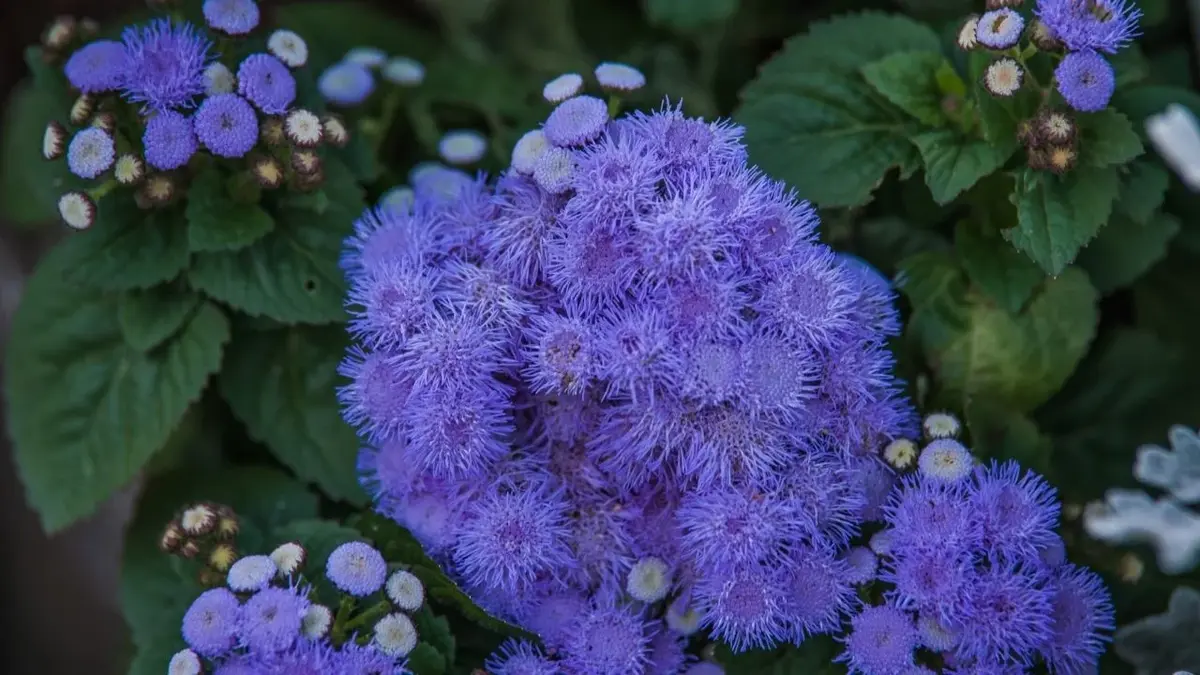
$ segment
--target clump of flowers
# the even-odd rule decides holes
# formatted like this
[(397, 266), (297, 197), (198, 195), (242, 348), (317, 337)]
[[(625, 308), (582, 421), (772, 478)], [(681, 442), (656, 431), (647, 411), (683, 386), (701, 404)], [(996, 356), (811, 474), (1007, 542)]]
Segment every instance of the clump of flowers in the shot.
[(1117, 488), (1109, 489), (1103, 502), (1090, 503), (1084, 512), (1083, 523), (1090, 536), (1112, 543), (1148, 543), (1156, 550), (1159, 569), (1168, 574), (1182, 574), (1194, 568), (1200, 561), (1200, 515), (1189, 506), (1200, 503), (1200, 435), (1188, 427), (1177, 425), (1168, 431), (1170, 449), (1148, 444), (1139, 448), (1133, 472), (1138, 481), (1166, 493), (1156, 499), (1143, 491)]
[[(957, 42), (962, 50), (989, 50), (997, 55), (984, 71), (982, 84), (991, 95), (1002, 98), (1014, 96), (1031, 85), (1038, 90), (1041, 107), (1035, 116), (1020, 123), (1017, 136), (1026, 149), (1030, 168), (1061, 174), (1070, 171), (1078, 160), (1076, 123), (1072, 113), (1093, 113), (1106, 109), (1115, 89), (1115, 73), (1105, 54), (1114, 54), (1126, 46), (1138, 35), (1141, 10), (1129, 0), (1037, 0), (1034, 21), (1027, 22), (1015, 8), (1019, 3), (989, 3), (985, 13), (968, 17), (959, 31)], [(1029, 62), (1041, 51), (1055, 61), (1053, 80), (1043, 91), (1029, 71)], [(1066, 108), (1049, 102), (1052, 91), (1056, 91)]]
[[(548, 652), (512, 645), (496, 659), (552, 660), (569, 673), (677, 672), (687, 659), (660, 671), (650, 667), (701, 625), (739, 651), (834, 631), (853, 604), (856, 572), (843, 557), (865, 519), (878, 517), (892, 477), (878, 455), (891, 439), (917, 433), (916, 419), (891, 374), (892, 359), (885, 342), (899, 327), (890, 286), (876, 272), (819, 244), (813, 207), (747, 163), (740, 127), (685, 117), (676, 107), (610, 119), (611, 105), (585, 93), (561, 101), (542, 126), (517, 143), (510, 168), (495, 182), (454, 179), (446, 192), (427, 187), (445, 168), (424, 167), (412, 177), (413, 201), (406, 209), (377, 208), (363, 214), (345, 252), (355, 344), (341, 369), (351, 382), (340, 391), (346, 417), (369, 445), (359, 457), (363, 478), (380, 511), (406, 526), (483, 607), (540, 635)], [(612, 92), (633, 70), (609, 66), (602, 73)]]
[[(421, 608), (425, 592), (419, 580), (406, 571), (396, 570), (386, 582), (387, 565), (379, 551), (364, 542), (346, 542), (331, 552), (323, 575), (345, 594), (336, 611), (319, 603), (311, 582), (302, 574), (307, 553), (302, 544), (287, 541), (269, 555), (244, 556), (229, 568), (223, 584), (204, 591), (195, 599), (183, 617), (181, 634), (188, 647), (173, 656), (167, 671), (173, 675), (197, 675), (202, 672), (295, 673), (403, 673), (404, 659), (418, 643), (418, 633), (408, 613)], [(359, 611), (355, 611), (355, 599), (378, 599)]]
[[(878, 602), (862, 606), (851, 619), (842, 657), (853, 673), (926, 672), (918, 669), (940, 662), (953, 667), (955, 672), (1006, 672), (1042, 661), (1056, 674), (1094, 671), (1114, 625), (1112, 602), (1099, 576), (1066, 560), (1062, 539), (1056, 534), (1061, 508), (1054, 489), (1040, 476), (1011, 461), (979, 465), (955, 434), (937, 434), (921, 451), (914, 471), (904, 476), (883, 512), (885, 546), (875, 547), (881, 559), (878, 579), (887, 585)], [(948, 430), (957, 426), (941, 413), (927, 417), (925, 428)]]
[[(125, 28), (120, 40), (99, 39), (80, 45), (78, 39), (92, 32), (74, 28), (55, 40), (55, 50), (47, 54), (66, 57), (61, 71), (79, 97), (63, 119), (48, 122), (43, 141), (43, 157), (53, 161), (65, 157), (71, 173), (94, 183), (92, 187), (63, 194), (58, 205), (63, 222), (78, 230), (90, 227), (98, 216), (97, 202), (110, 192), (130, 188), (142, 209), (160, 208), (173, 202), (197, 171), (213, 163), (213, 158), (242, 160), (234, 172), (262, 188), (273, 189), (289, 181), (299, 189), (316, 189), (322, 180), (318, 167), (297, 168), (289, 159), (294, 147), (314, 147), (312, 133), (300, 139), (291, 134), (272, 143), (268, 132), (285, 114), (289, 119), (298, 114), (318, 120), (316, 124), (341, 125), (335, 117), (322, 118), (296, 106), (296, 82), (292, 70), (306, 64), (307, 48), (301, 36), (289, 31), (275, 31), (268, 42), (268, 52), (251, 54), (236, 62), (213, 51), (216, 35), (246, 36), (259, 26), (259, 8), (253, 0), (207, 0), (202, 7), (207, 25), (203, 27), (173, 18), (161, 18)], [(345, 137), (329, 139), (329, 144), (344, 145)]]

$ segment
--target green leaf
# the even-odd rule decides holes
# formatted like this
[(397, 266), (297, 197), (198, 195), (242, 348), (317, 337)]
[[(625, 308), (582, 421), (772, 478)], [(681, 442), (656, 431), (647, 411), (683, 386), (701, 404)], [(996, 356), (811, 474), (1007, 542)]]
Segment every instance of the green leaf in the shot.
[(1139, 136), (1126, 116), (1111, 107), (1099, 112), (1079, 116), (1080, 138), (1080, 163), (1097, 167), (1126, 164), (1144, 153), (1145, 151)]
[(1018, 249), (1026, 253), (1049, 274), (1058, 275), (1073, 261), (1081, 248), (1095, 236), (1108, 219), (1119, 188), (1118, 174), (1114, 167), (1102, 168), (1078, 167), (1064, 178), (1027, 169), (1016, 174), (1016, 189), (1011, 201), (1017, 206), (1018, 226), (1004, 231), (1004, 236)]
[(1149, 116), (1161, 113), (1172, 103), (1179, 103), (1195, 114), (1200, 114), (1200, 93), (1185, 88), (1159, 85), (1146, 85), (1118, 91), (1114, 94), (1112, 105), (1127, 116), (1137, 131), (1144, 137), (1145, 133), (1144, 127), (1145, 121)]
[(182, 617), (192, 602), (203, 590), (194, 573), (195, 569), (159, 551), (158, 543), (162, 530), (179, 509), (190, 503), (206, 501), (228, 505), (236, 511), (242, 524), (237, 543), (242, 550), (257, 552), (266, 544), (263, 534), (293, 519), (316, 517), (319, 500), (299, 483), (277, 470), (259, 467), (198, 471), (192, 468), (167, 475), (149, 483), (140, 500), (135, 518), (127, 531), (121, 573), (120, 591), (123, 612), (138, 651), (130, 670), (131, 675), (160, 675), (172, 655), (185, 646), (180, 633)]
[(65, 277), (75, 283), (100, 289), (117, 291), (147, 288), (174, 279), (188, 266), (187, 236), (177, 210), (164, 209), (147, 212), (137, 208), (129, 192), (114, 192), (99, 202), (96, 222), (87, 230), (71, 233), (60, 245)]
[[(962, 402), (976, 396), (986, 396), (1018, 412), (1031, 410), (1050, 397), (1066, 380), (1083, 357), (1095, 334), (1098, 318), (1097, 293), (1081, 270), (1070, 269), (1057, 278), (1048, 280), (1020, 314), (1012, 314), (973, 294), (962, 297), (954, 288), (954, 281), (946, 282), (944, 273), (926, 274), (914, 293), (912, 265), (908, 268), (910, 281), (902, 288), (914, 303), (914, 322), (925, 304), (935, 302), (951, 304), (952, 309), (910, 325), (940, 383), (947, 395)], [(951, 293), (929, 293), (930, 288), (951, 289)]]
[(320, 213), (282, 203), (275, 213), (276, 227), (264, 237), (248, 247), (235, 252), (227, 251), (197, 254), (188, 277), (192, 285), (212, 297), (250, 315), (266, 317), (287, 323), (327, 323), (345, 321), (346, 315), (343, 305), (345, 283), (338, 261), (343, 240), (351, 231), (353, 222), (361, 213), (363, 206), (361, 191), (346, 167), (338, 162), (326, 160), (327, 181), (323, 189), (329, 200), (327, 207)]
[(1020, 462), (1022, 466), (1029, 468), (1049, 477), (1052, 469), (1053, 442), (1050, 438), (1042, 434), (1034, 421), (1022, 413), (1011, 410), (1000, 404), (984, 397), (973, 397), (967, 401), (964, 415), (971, 437), (971, 450), (982, 458), (1003, 460), (1014, 459)]
[(1001, 144), (967, 138), (957, 132), (949, 130), (920, 132), (910, 138), (921, 154), (925, 167), (926, 182), (936, 203), (947, 204), (964, 191), (974, 185), (981, 179), (1002, 167), (1015, 149), (1015, 143)]
[(942, 108), (943, 95), (936, 77), (945, 60), (940, 53), (932, 51), (906, 51), (892, 54), (861, 67), (861, 72), (866, 81), (878, 92), (893, 104), (927, 126), (940, 127), (948, 124), (948, 120)]
[(955, 246), (964, 268), (974, 284), (1008, 313), (1018, 313), (1045, 277), (1044, 272), (1030, 260), (1005, 242), (1002, 237), (984, 232), (981, 228), (968, 221), (959, 221), (955, 231)]
[(147, 354), (126, 344), (118, 320), (117, 298), (67, 284), (62, 279), (66, 257), (56, 250), (40, 264), (16, 313), (5, 366), (8, 412), (17, 463), (30, 504), (38, 511), (45, 531), (54, 532), (85, 516), (134, 477), (156, 451), (163, 447), (193, 401), (198, 399), (210, 375), (219, 368), (223, 347), (229, 337), (228, 322), (217, 308), (207, 304), (197, 311), (172, 340)]
[(439, 48), (434, 34), (421, 29), (418, 23), (398, 20), (396, 16), (371, 3), (342, 0), (290, 3), (275, 10), (275, 22), (279, 27), (290, 29), (304, 36), (311, 56), (307, 68), (319, 72), (325, 67), (341, 60), (348, 50), (357, 46), (371, 46), (390, 51), (402, 44), (405, 55), (427, 62)]
[(1087, 271), (1093, 283), (1101, 293), (1107, 294), (1131, 284), (1166, 256), (1170, 241), (1179, 233), (1180, 225), (1177, 219), (1167, 214), (1159, 213), (1143, 224), (1122, 216), (1114, 217), (1095, 240), (1081, 252), (1077, 263)]
[(274, 227), (274, 222), (269, 214), (258, 204), (243, 204), (233, 201), (226, 191), (225, 178), (217, 168), (209, 168), (198, 175), (189, 187), (186, 214), (188, 229), (189, 248), (193, 252), (233, 251), (246, 247), (268, 234)]
[(454, 609), (465, 618), (492, 632), (512, 636), (527, 636), (524, 630), (491, 616), (481, 609), (448, 577), (441, 571), (437, 563), (428, 557), (410, 533), (390, 519), (375, 513), (367, 512), (354, 517), (346, 524), (353, 526), (374, 542), (388, 561), (401, 561), (424, 584), (428, 598), (437, 603)]
[(1172, 243), (1166, 259), (1156, 265), (1134, 285), (1134, 310), (1138, 326), (1154, 332), (1159, 337), (1193, 353), (1196, 337), (1200, 332), (1200, 293), (1195, 292), (1200, 286), (1200, 230), (1190, 222), (1186, 222)]
[(912, 121), (880, 97), (858, 72), (863, 66), (900, 51), (939, 51), (940, 45), (937, 35), (925, 25), (901, 16), (868, 12), (812, 23), (808, 32), (788, 40), (783, 50), (763, 65), (757, 78), (742, 90), (743, 102), (735, 116), (746, 128), (745, 139), (752, 161), (774, 177), (790, 183), (807, 198), (824, 207), (851, 206), (867, 203), (874, 188), (894, 166), (907, 176), (918, 166), (918, 158), (907, 138)]
[(456, 644), (449, 622), (443, 617), (434, 615), (427, 605), (411, 615), (421, 642), (409, 656), (408, 668), (416, 675), (440, 675), (455, 666)]
[(681, 32), (687, 32), (726, 21), (736, 13), (740, 0), (644, 0), (646, 14), (651, 23), (668, 27)]
[(65, 158), (48, 162), (42, 156), (42, 140), (48, 122), (55, 120), (65, 123), (71, 102), (69, 98), (25, 82), (14, 89), (8, 100), (2, 140), (0, 144), (0, 210), (6, 221), (22, 225), (30, 225), (57, 220), (57, 199), (65, 192), (86, 186), (85, 182), (70, 173)]
[(1123, 214), (1137, 223), (1145, 224), (1163, 204), (1170, 181), (1170, 175), (1160, 163), (1149, 159), (1139, 159), (1129, 164), (1121, 179), (1119, 195), (1115, 208), (1117, 212)]
[(431, 645), (421, 641), (408, 656), (407, 668), (415, 675), (444, 675), (447, 670), (446, 658)]
[(121, 295), (118, 304), (118, 320), (122, 334), (127, 344), (140, 351), (150, 351), (174, 335), (193, 314), (203, 298), (189, 290), (172, 285), (160, 285), (149, 289), (127, 291)]
[(1015, 147), (1018, 123), (1032, 116), (1036, 111), (1039, 104), (1039, 97), (1035, 95), (1030, 87), (1021, 88), (1014, 96), (1007, 98), (998, 98), (989, 93), (983, 83), (984, 74), (987, 68), (996, 57), (985, 50), (976, 50), (968, 54), (968, 72), (973, 83), (974, 98), (978, 111), (981, 128), (985, 139), (991, 142)]
[(754, 649), (739, 653), (735, 653), (722, 643), (718, 645), (715, 656), (727, 675), (839, 675), (847, 671), (843, 666), (832, 661), (841, 650), (829, 635), (816, 635), (806, 638), (799, 647), (787, 646), (771, 650)]
[(350, 541), (361, 541), (365, 538), (356, 530), (342, 525), (334, 521), (311, 518), (293, 521), (271, 531), (271, 540), (266, 543), (265, 553), (284, 542), (294, 541), (300, 543), (306, 550), (306, 559), (304, 567), (301, 571), (306, 581), (313, 584), (320, 602), (330, 607), (335, 607), (340, 599), (341, 594), (325, 576), (326, 563), (330, 554), (339, 546)]
[(348, 345), (344, 330), (338, 326), (324, 327), (295, 327), (283, 330), (244, 333), (231, 345), (220, 379), (221, 390), (236, 416), (245, 423), (251, 435), (265, 443), (277, 458), (304, 480), (315, 483), (329, 496), (358, 505), (365, 504), (367, 500), (357, 480), (356, 459), (360, 445), (354, 430), (342, 420), (335, 391), (340, 381), (336, 371)]

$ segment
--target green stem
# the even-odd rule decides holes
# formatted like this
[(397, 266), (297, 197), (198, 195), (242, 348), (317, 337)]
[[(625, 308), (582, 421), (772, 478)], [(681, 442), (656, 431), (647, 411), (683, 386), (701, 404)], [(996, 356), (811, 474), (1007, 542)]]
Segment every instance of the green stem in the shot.
[(388, 613), (391, 607), (388, 601), (384, 600), (369, 608), (345, 624), (344, 629), (345, 633), (352, 634), (354, 630), (367, 625), (373, 625), (373, 621)]
[(615, 119), (619, 112), (620, 111), (621, 101), (620, 97), (613, 93), (608, 100), (608, 113), (609, 117)]
[(373, 141), (373, 153), (377, 158), (391, 129), (401, 102), (402, 93), (399, 85), (391, 85), (384, 98), (380, 115), (374, 130), (376, 135)]
[(114, 179), (109, 179), (100, 185), (87, 191), (87, 194), (96, 202), (98, 202), (106, 195), (120, 184)]
[(339, 646), (345, 641), (346, 633), (346, 624), (353, 609), (355, 602), (351, 596), (345, 596), (341, 601), (334, 622), (331, 632), (331, 640), (335, 646)]

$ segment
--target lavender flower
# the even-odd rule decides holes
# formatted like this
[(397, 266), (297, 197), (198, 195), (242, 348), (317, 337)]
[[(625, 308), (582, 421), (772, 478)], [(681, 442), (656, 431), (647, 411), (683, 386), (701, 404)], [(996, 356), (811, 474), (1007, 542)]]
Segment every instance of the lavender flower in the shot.
[(159, 111), (176, 108), (188, 108), (194, 106), (194, 98), (206, 92), (204, 72), (211, 59), (209, 42), (189, 23), (176, 23), (169, 19), (157, 19), (143, 26), (128, 27), (121, 36), (128, 57), (126, 75), (122, 80), (123, 95), (130, 101), (142, 104), (144, 109)]
[(600, 603), (585, 611), (573, 624), (568, 641), (564, 648), (565, 656), (563, 664), (568, 671), (602, 675), (623, 675), (644, 670), (648, 660), (649, 638), (644, 620), (633, 611), (606, 603)]
[(1135, 3), (1128, 0), (1038, 0), (1035, 14), (1045, 24), (1055, 38), (1072, 51), (1095, 50), (1113, 54), (1125, 46), (1140, 34), (1138, 24), (1143, 14)]
[(642, 88), (646, 82), (645, 75), (635, 67), (620, 63), (605, 62), (599, 65), (594, 69), (594, 74), (598, 82), (606, 89), (621, 92), (629, 92)]
[(327, 100), (336, 105), (348, 107), (359, 104), (366, 100), (373, 91), (375, 86), (374, 77), (368, 68), (359, 64), (347, 62), (342, 62), (329, 67), (321, 75), (318, 80), (318, 87), (320, 92)]
[(253, 148), (258, 140), (258, 126), (257, 117), (252, 107), (246, 100), (235, 94), (221, 94), (206, 98), (193, 117), (194, 130), (198, 139), (212, 154), (223, 157), (234, 158), (243, 156)]
[(917, 633), (912, 619), (907, 613), (886, 605), (882, 606), (868, 606), (852, 618), (849, 633), (845, 638), (846, 650), (837, 660), (845, 662), (853, 674), (870, 675), (877, 673), (900, 673), (913, 665), (913, 652), (917, 645)]
[(198, 149), (198, 144), (191, 119), (176, 111), (163, 111), (156, 114), (147, 121), (143, 139), (146, 162), (156, 169), (163, 170), (172, 170), (185, 166)]
[(245, 35), (252, 31), (259, 23), (260, 13), (257, 3), (253, 0), (205, 0), (202, 9), (203, 14), (208, 25), (215, 29), (231, 35)]
[(361, 542), (349, 542), (339, 546), (330, 554), (326, 564), (326, 575), (332, 583), (340, 589), (357, 597), (363, 597), (379, 591), (384, 585), (387, 573), (386, 563), (379, 551), (368, 544)]
[(296, 82), (287, 66), (277, 58), (269, 54), (258, 53), (246, 57), (239, 66), (237, 73), (238, 92), (263, 112), (269, 114), (278, 114), (286, 112), (296, 97)]
[(485, 666), (491, 675), (557, 675), (560, 671), (559, 667), (542, 653), (537, 647), (528, 642), (511, 639), (500, 646), (499, 650), (487, 659)]
[(446, 133), (440, 140), (438, 146), (440, 155), (447, 162), (458, 165), (469, 164), (479, 161), (486, 154), (487, 144), (486, 139), (478, 132), (471, 130), (459, 130)]
[(300, 636), (302, 621), (309, 607), (309, 601), (299, 588), (273, 588), (260, 590), (247, 600), (241, 609), (240, 630), (244, 644), (251, 652), (279, 652), (292, 645)]
[(240, 616), (240, 605), (236, 596), (225, 588), (216, 588), (204, 592), (191, 605), (184, 616), (182, 627), (183, 636), (188, 645), (200, 655), (208, 657), (218, 656), (227, 652), (234, 647)]
[(79, 132), (73, 138), (67, 149), (67, 155), (68, 167), (72, 173), (83, 178), (92, 179), (111, 168), (115, 160), (115, 146), (113, 138), (106, 132), (97, 128), (90, 128)]
[(1011, 8), (1001, 8), (984, 13), (978, 20), (976, 34), (979, 43), (992, 49), (1005, 50), (1017, 44), (1024, 28), (1024, 20), (1021, 15)]
[(1115, 90), (1115, 74), (1110, 64), (1099, 53), (1092, 51), (1081, 51), (1067, 54), (1055, 69), (1055, 77), (1058, 91), (1072, 108), (1084, 112), (1096, 112), (1104, 109), (1108, 104)]
[(124, 44), (110, 40), (98, 40), (81, 47), (72, 54), (64, 66), (64, 73), (72, 86), (85, 94), (101, 93), (118, 89), (123, 86), (129, 71), (129, 56)]
[(567, 147), (580, 145), (597, 137), (609, 120), (607, 105), (603, 100), (589, 96), (575, 96), (559, 104), (547, 119), (543, 130), (547, 139), (556, 146)]

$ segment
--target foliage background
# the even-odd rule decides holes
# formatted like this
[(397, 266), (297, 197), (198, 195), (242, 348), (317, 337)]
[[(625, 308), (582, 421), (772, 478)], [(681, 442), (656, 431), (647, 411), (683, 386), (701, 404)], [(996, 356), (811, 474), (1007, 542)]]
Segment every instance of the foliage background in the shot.
[[(963, 0), (695, 0), (503, 0), (488, 20), (487, 35), (505, 59), (486, 68), (470, 67), (448, 55), (434, 23), (416, 1), (375, 3), (375, 11), (313, 6), (294, 15), (289, 25), (309, 38), (316, 63), (326, 63), (356, 44), (373, 44), (425, 60), (440, 102), (433, 112), (445, 128), (476, 123), (478, 112), (453, 102), (480, 103), (511, 120), (510, 133), (517, 134), (545, 112), (534, 102), (542, 81), (567, 69), (583, 70), (599, 59), (623, 59), (647, 69), (651, 82), (640, 105), (652, 105), (661, 93), (684, 98), (689, 114), (727, 117), (739, 107), (739, 92), (787, 38), (830, 16), (860, 9), (903, 10), (930, 20), (949, 42), (958, 18), (982, 3)], [(1037, 395), (1018, 408), (976, 398), (966, 412), (977, 444), (990, 454), (1015, 454), (1049, 474), (1071, 505), (1098, 498), (1106, 487), (1134, 484), (1129, 471), (1134, 449), (1142, 442), (1162, 442), (1170, 423), (1200, 424), (1200, 366), (1194, 344), (1200, 313), (1200, 199), (1172, 181), (1165, 205), (1178, 227), (1175, 237), (1137, 238), (1142, 264), (1102, 286), (1097, 332), (1080, 367), (1049, 401)], [(20, 642), (40, 672), (74, 672), (74, 667), (51, 662), (65, 634), (104, 633), (114, 624), (102, 603), (81, 606), (80, 567), (98, 573), (100, 586), (113, 580), (102, 571), (112, 543), (88, 541), (70, 553), (59, 541), (48, 547), (28, 526), (5, 533), (5, 543), (23, 537), (6, 560), (6, 580), (47, 576), (53, 582), (34, 585), (33, 606), (61, 608), (42, 621), (31, 620), (23, 637), (44, 638), (44, 642)], [(954, 237), (956, 214), (937, 204), (920, 180), (901, 183), (891, 172), (867, 206), (823, 211), (825, 235), (831, 243), (862, 255), (889, 274), (899, 271), (899, 260), (916, 251), (951, 251), (970, 262), (970, 248)], [(56, 190), (47, 191), (44, 166), (31, 164), (39, 137), (13, 131), (30, 128), (20, 116), (40, 108), (23, 85), (15, 85), (9, 101), (0, 176), (0, 210), (5, 220), (4, 234), (19, 255), (0, 259), (6, 278), (29, 266), (44, 242), (57, 236), (55, 227), (46, 228)], [(1148, 34), (1119, 68), (1123, 77), (1139, 79), (1144, 86), (1195, 88), (1195, 62), (1190, 16), (1184, 0), (1142, 0)], [(1111, 582), (1121, 622), (1162, 611), (1169, 590), (1182, 581), (1200, 582), (1200, 573), (1183, 579), (1159, 575), (1147, 550), (1136, 551), (1146, 563), (1146, 573), (1135, 585), (1121, 580), (1120, 554), (1086, 541), (1068, 525), (1068, 540)], [(4, 7), (6, 30), (0, 76), (7, 90), (24, 72), (18, 47), (32, 41), (53, 12), (83, 9), (101, 19), (122, 14), (137, 3), (58, 2), (31, 8)], [(428, 136), (417, 124), (398, 145), (389, 165), (401, 168), (430, 157)], [(264, 457), (263, 448), (237, 430), (219, 430), (209, 441), (242, 450), (244, 460)], [(915, 348), (904, 357), (905, 374), (916, 383), (929, 383), (930, 366)], [(1110, 269), (1112, 249), (1093, 245), (1079, 262), (1085, 270)], [(5, 513), (24, 513), (20, 487), (4, 483)], [(779, 672), (805, 672), (801, 657), (784, 655)], [(572, 31), (560, 31), (556, 12), (569, 8)], [(976, 283), (990, 273), (967, 264), (967, 277)], [(719, 29), (700, 19), (721, 16), (737, 10)], [(1127, 667), (1110, 658), (1102, 672), (1121, 672)], [(124, 672), (121, 649), (111, 651), (116, 672)], [(1154, 113), (1153, 101), (1133, 101), (1130, 107)], [(116, 630), (100, 637), (111, 646), (122, 639)], [(753, 655), (744, 661), (746, 672), (754, 672), (760, 662)], [(515, 136), (496, 138), (500, 147), (510, 148)], [(13, 661), (11, 673), (35, 672)], [(20, 605), (15, 616), (36, 616)], [(1193, 95), (1186, 103), (1200, 108), (1200, 97)], [(92, 665), (104, 649), (87, 655)]]

